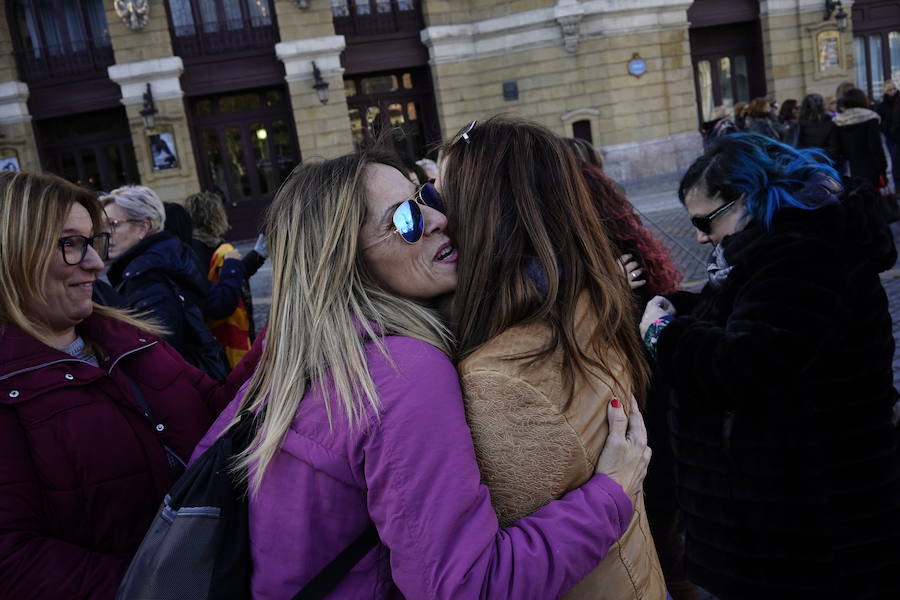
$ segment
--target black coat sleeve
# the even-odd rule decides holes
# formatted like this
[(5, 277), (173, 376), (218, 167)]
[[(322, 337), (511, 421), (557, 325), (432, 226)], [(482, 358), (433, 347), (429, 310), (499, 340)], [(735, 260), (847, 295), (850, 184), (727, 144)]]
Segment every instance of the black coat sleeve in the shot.
[[(678, 393), (681, 402), (722, 409), (734, 409), (749, 404), (759, 404), (759, 399), (787, 393), (801, 383), (805, 366), (816, 356), (816, 352), (836, 329), (836, 320), (842, 318), (844, 281), (846, 277), (840, 267), (840, 258), (834, 248), (814, 240), (793, 238), (770, 246), (753, 258), (753, 264), (739, 266), (751, 271), (744, 285), (737, 290), (732, 309), (723, 326), (691, 316), (676, 317), (662, 332), (658, 346), (658, 361), (666, 380)], [(732, 277), (744, 274), (733, 272)]]

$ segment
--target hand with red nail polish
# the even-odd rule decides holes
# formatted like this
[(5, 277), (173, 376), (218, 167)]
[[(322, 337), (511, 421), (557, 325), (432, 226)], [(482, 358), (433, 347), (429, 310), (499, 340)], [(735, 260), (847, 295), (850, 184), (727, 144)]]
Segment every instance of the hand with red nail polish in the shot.
[(631, 495), (640, 491), (652, 453), (647, 444), (647, 434), (643, 419), (633, 397), (630, 403), (630, 414), (626, 416), (623, 404), (619, 398), (613, 398), (608, 406), (609, 433), (595, 468), (595, 473), (603, 473), (619, 483), (627, 494)]

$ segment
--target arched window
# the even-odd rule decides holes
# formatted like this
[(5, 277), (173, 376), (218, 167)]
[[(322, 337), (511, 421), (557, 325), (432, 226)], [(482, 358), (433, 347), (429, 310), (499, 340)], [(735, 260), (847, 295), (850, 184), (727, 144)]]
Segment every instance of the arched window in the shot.
[(20, 67), (20, 76), (23, 80), (30, 81), (100, 70), (113, 63), (113, 58), (103, 0), (12, 0), (12, 22), (14, 32), (13, 36)]
[(183, 56), (192, 56), (274, 45), (277, 41), (271, 0), (168, 0), (169, 12), (176, 54)]

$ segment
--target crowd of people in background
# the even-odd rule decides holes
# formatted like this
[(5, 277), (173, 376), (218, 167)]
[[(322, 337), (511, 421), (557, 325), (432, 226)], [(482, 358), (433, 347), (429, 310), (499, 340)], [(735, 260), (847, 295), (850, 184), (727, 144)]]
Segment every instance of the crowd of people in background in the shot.
[(819, 93), (808, 94), (799, 102), (795, 99), (786, 99), (780, 107), (771, 97), (754, 98), (749, 104), (738, 102), (730, 112), (727, 107), (720, 107), (714, 119), (703, 127), (707, 144), (724, 134), (740, 131), (754, 132), (785, 143), (796, 148), (814, 148), (822, 150), (836, 165), (842, 175), (856, 177), (868, 182), (879, 195), (891, 199), (885, 205), (892, 221), (900, 218), (893, 200), (896, 190), (898, 151), (900, 147), (900, 104), (897, 100), (897, 86), (893, 80), (885, 80), (882, 99), (870, 100), (865, 92), (847, 81), (838, 86), (834, 97), (823, 98)]
[[(817, 93), (778, 105), (761, 97), (708, 125), (707, 148), (680, 181), (678, 196), (700, 242), (711, 244), (707, 285), (698, 293), (685, 290), (667, 249), (646, 227), (592, 145), (511, 116), (472, 122), (440, 147), (437, 162), (406, 160), (377, 145), (334, 159), (300, 164), (278, 189), (255, 247), (244, 256), (223, 239), (229, 227), (221, 196), (207, 191), (167, 205), (147, 186), (126, 186), (97, 196), (49, 174), (0, 173), (0, 448), (0, 598), (182, 598), (188, 585), (198, 597), (284, 599), (310, 591), (331, 598), (631, 598), (699, 600), (702, 587), (719, 598), (884, 598), (896, 596), (900, 553), (900, 403), (892, 382), (893, 339), (887, 301), (878, 276), (898, 258), (886, 217), (876, 204), (897, 147), (900, 103), (892, 83), (875, 110), (853, 85), (839, 91), (835, 115)], [(160, 530), (197, 517), (229, 518), (246, 564), (225, 575), (210, 555), (174, 572), (157, 569), (212, 545), (199, 526), (185, 545), (161, 543)], [(190, 486), (222, 451), (226, 460), (215, 473), (237, 490), (244, 521), (212, 508), (173, 505), (173, 486)], [(267, 326), (255, 332), (248, 280), (268, 259), (274, 278)]]

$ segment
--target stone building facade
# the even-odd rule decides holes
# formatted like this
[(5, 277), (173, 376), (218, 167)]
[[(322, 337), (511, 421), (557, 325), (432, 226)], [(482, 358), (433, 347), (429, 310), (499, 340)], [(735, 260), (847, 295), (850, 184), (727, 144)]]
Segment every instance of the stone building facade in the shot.
[[(679, 172), (701, 151), (700, 126), (716, 107), (767, 94), (782, 100), (814, 92), (829, 95), (842, 80), (856, 81), (876, 93), (878, 82), (900, 68), (900, 1), (844, 0), (841, 9), (849, 24), (840, 31), (834, 15), (825, 16), (825, 0), (212, 0), (148, 0), (146, 10), (118, 15), (114, 2), (94, 0), (7, 0), (0, 16), (0, 164), (7, 168), (50, 171), (97, 190), (137, 181), (155, 188), (165, 200), (178, 201), (200, 189), (215, 189), (224, 195), (237, 238), (252, 235), (278, 184), (298, 161), (337, 156), (387, 128), (395, 129), (398, 149), (414, 160), (469, 121), (500, 113), (520, 115), (544, 124), (561, 135), (587, 138), (603, 152), (609, 173), (623, 182)], [(148, 89), (156, 112), (152, 129), (145, 121)], [(866, 28), (863, 36), (853, 34), (857, 20)], [(318, 95), (327, 83), (327, 103)]]

